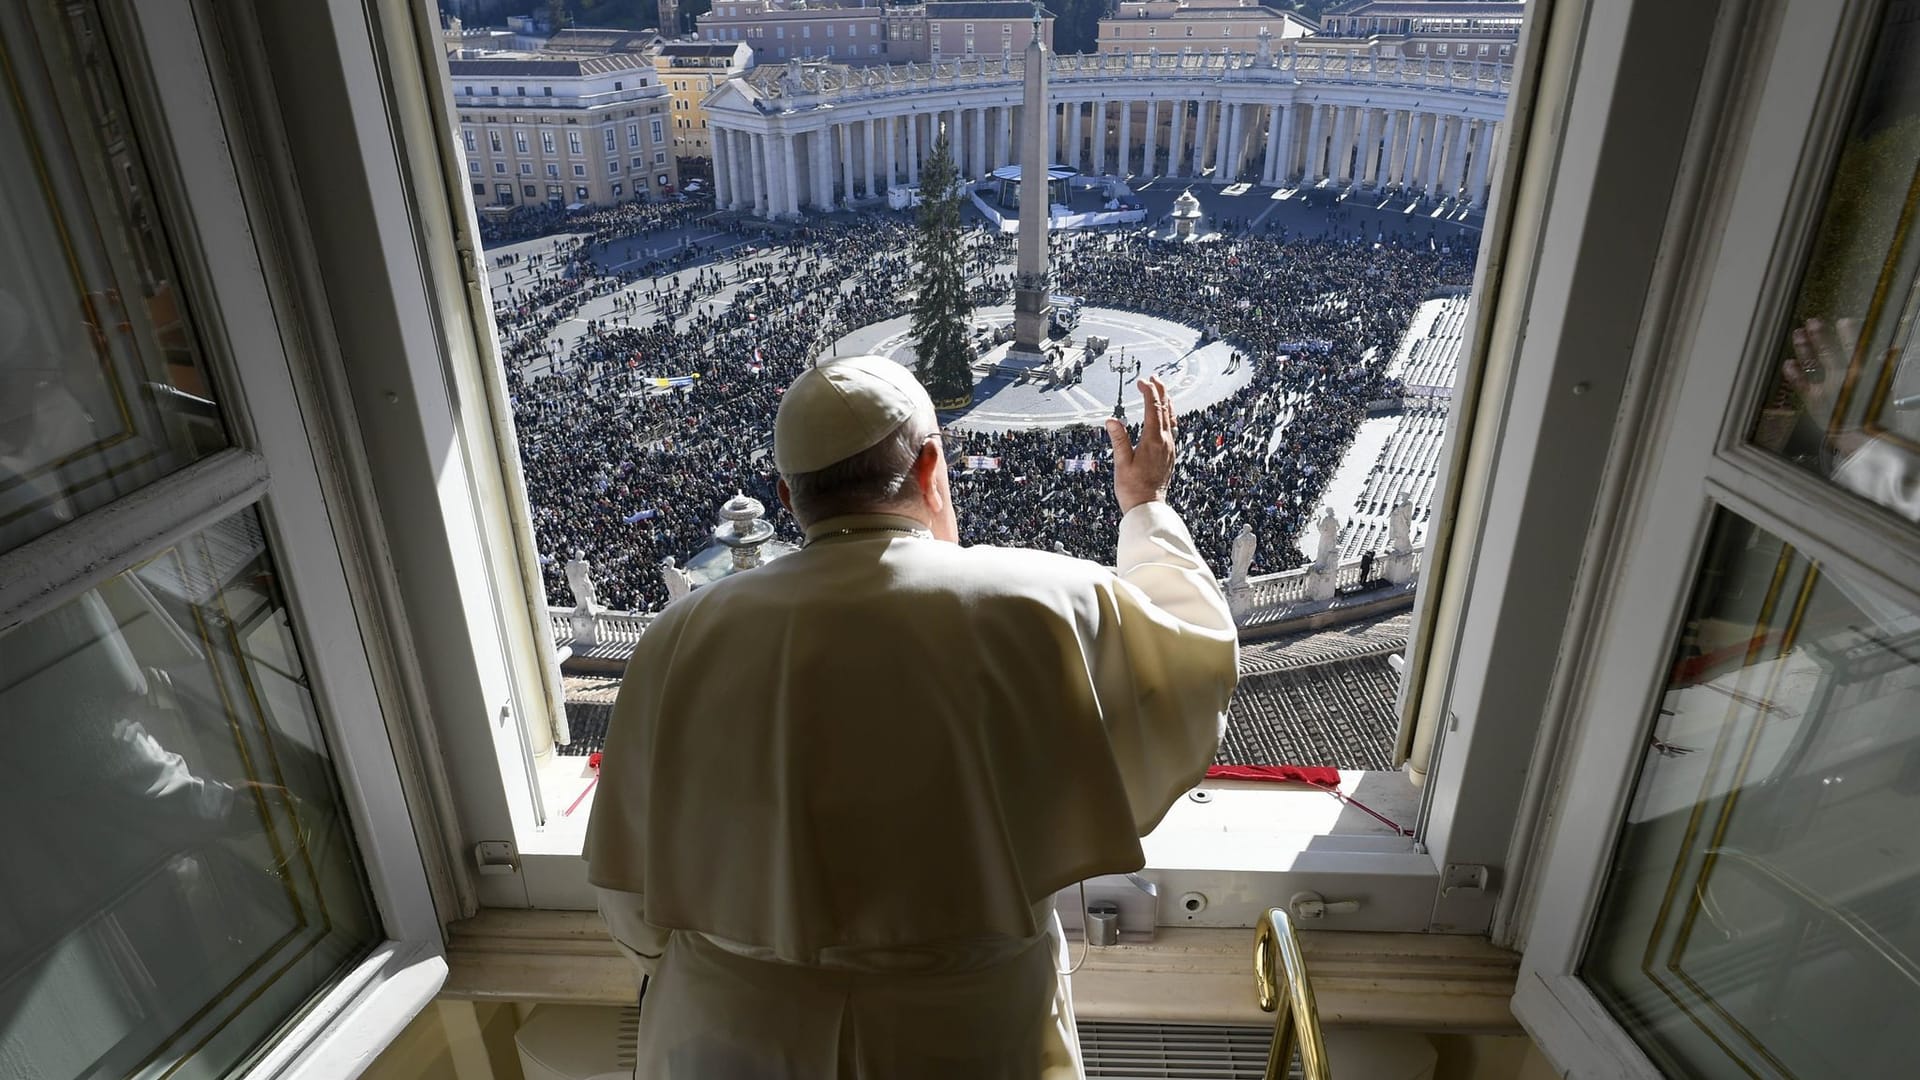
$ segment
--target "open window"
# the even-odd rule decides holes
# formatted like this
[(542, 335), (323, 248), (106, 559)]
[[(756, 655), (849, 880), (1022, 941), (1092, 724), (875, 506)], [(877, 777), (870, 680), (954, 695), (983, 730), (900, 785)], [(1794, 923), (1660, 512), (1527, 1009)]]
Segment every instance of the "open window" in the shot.
[(306, 422), (320, 407), (296, 315), (257, 246), (270, 227), (244, 186), (204, 40), (182, 4), (121, 8), (30, 1), (0, 10), (0, 425), (0, 804), (10, 825), (8, 882), (0, 891), (0, 1042), (10, 1075), (279, 1075), (306, 1055), (352, 1061), (385, 1043), (365, 1017), (419, 1010), (444, 978), (440, 924), (402, 786), (399, 746), (358, 611), (354, 524), (328, 493), (337, 476)]
[(1555, 1063), (1575, 1075), (1726, 1076), (1901, 1071), (1915, 1050), (1912, 1029), (1882, 1020), (1920, 1005), (1920, 952), (1911, 915), (1920, 703), (1920, 516), (1914, 334), (1916, 177), (1920, 177), (1920, 115), (1910, 3), (1787, 3), (1765, 10), (1722, 4), (1694, 124), (1694, 183), (1676, 206), (1668, 311), (1641, 343), (1642, 422), (1615, 448), (1625, 494), (1608, 546), (1592, 568), (1599, 614), (1568, 679), (1569, 731), (1554, 762), (1552, 806), (1517, 929), (1526, 941), (1516, 1012)]

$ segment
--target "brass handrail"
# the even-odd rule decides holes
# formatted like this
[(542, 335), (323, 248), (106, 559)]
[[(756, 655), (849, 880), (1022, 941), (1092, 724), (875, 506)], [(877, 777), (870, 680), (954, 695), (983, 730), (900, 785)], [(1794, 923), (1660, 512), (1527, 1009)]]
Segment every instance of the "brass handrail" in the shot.
[[(1275, 907), (1267, 912), (1257, 927), (1254, 955), (1254, 971), (1259, 1005), (1262, 1011), (1277, 1013), (1265, 1074), (1266, 1080), (1279, 1080), (1287, 1076), (1296, 1047), (1300, 1055), (1304, 1080), (1332, 1080), (1315, 1001), (1302, 950), (1285, 909)], [(1277, 957), (1280, 977), (1275, 977)], [(1285, 984), (1284, 995), (1280, 984), (1281, 978)]]

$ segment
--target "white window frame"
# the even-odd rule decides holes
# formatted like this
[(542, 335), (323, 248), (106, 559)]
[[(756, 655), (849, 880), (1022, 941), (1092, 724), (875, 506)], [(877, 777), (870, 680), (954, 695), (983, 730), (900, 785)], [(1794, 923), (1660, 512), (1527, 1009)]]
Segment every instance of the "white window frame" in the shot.
[(1674, 230), (1668, 268), (1654, 285), (1660, 302), (1637, 350), (1637, 412), (1621, 420), (1637, 437), (1618, 446), (1613, 466), (1622, 494), (1609, 528), (1596, 527), (1584, 588), (1594, 597), (1585, 658), (1559, 677), (1566, 700), (1556, 752), (1534, 762), (1549, 810), (1531, 833), (1515, 839), (1529, 848), (1528, 872), (1504, 921), (1524, 948), (1513, 1011), (1557, 1068), (1570, 1074), (1657, 1078), (1661, 1073), (1578, 975), (1635, 782), (1716, 507), (1731, 511), (1804, 551), (1839, 577), (1863, 582), (1907, 606), (1920, 608), (1920, 550), (1911, 525), (1747, 443), (1746, 436), (1778, 358), (1779, 334), (1794, 301), (1880, 15), (1876, 5), (1828, 5), (1815, 0), (1782, 0), (1758, 26), (1752, 8), (1722, 0), (1706, 80), (1693, 111), (1692, 159), (1673, 201)]
[(232, 445), (0, 557), (0, 625), (17, 626), (227, 516), (251, 508), (260, 515), (329, 748), (383, 941), (318, 994), (248, 1069), (248, 1076), (345, 1077), (382, 1048), (438, 992), (446, 973), (441, 923), (466, 908), (461, 874), (435, 881), (438, 840), (422, 846), (440, 818), (417, 773), (439, 754), (424, 730), (406, 721), (406, 690), (393, 675), (390, 626), (382, 621), (382, 569), (368, 551), (370, 521), (350, 493), (364, 464), (334, 425), (342, 406), (327, 375), (328, 348), (314, 338), (316, 312), (297, 303), (297, 272), (278, 256), (305, 243), (305, 229), (278, 202), (289, 190), (263, 171), (272, 137), (223, 56), (227, 33), (247, 33), (245, 17), (215, 33), (189, 0), (153, 0), (138, 11), (108, 8), (105, 19), (154, 188), (181, 270), (182, 303), (198, 331)]

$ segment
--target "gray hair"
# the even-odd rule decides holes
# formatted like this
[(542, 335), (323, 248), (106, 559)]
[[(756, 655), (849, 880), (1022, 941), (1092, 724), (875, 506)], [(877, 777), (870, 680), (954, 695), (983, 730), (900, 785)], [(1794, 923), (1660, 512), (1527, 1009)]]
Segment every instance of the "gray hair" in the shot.
[(910, 417), (872, 446), (816, 471), (783, 476), (788, 488), (794, 516), (803, 527), (827, 518), (848, 514), (882, 512), (895, 508), (908, 499), (913, 467), (927, 439), (938, 432), (936, 418), (929, 413)]

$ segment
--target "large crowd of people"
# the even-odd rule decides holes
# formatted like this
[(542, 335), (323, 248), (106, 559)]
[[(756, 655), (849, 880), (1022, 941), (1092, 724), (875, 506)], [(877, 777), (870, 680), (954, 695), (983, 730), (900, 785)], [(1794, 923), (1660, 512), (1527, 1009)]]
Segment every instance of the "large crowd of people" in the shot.
[[(550, 603), (572, 605), (563, 564), (578, 553), (588, 559), (600, 602), (616, 609), (655, 610), (669, 599), (660, 570), (668, 556), (682, 565), (710, 543), (719, 505), (738, 491), (761, 500), (782, 541), (800, 538), (775, 497), (770, 431), (783, 387), (845, 332), (904, 314), (911, 285), (909, 221), (875, 214), (850, 222), (824, 222), (778, 234), (735, 223), (741, 244), (726, 263), (638, 264), (612, 231), (559, 239), (518, 267), (527, 276), (496, 292), (496, 314)], [(1187, 324), (1225, 341), (1253, 374), (1247, 385), (1216, 404), (1183, 413), (1176, 501), (1210, 562), (1225, 577), (1232, 538), (1244, 521), (1259, 537), (1255, 574), (1300, 564), (1295, 545), (1371, 403), (1395, 394), (1383, 372), (1420, 302), (1437, 286), (1470, 283), (1473, 252), (1447, 251), (1416, 235), (1296, 237), (1275, 231), (1243, 229), (1209, 243), (1169, 244), (1140, 231), (1055, 234), (1052, 255), (1055, 289), (1099, 306), (1133, 310)], [(1117, 527), (1104, 432), (1095, 426), (993, 433), (968, 430), (963, 414), (947, 421), (963, 542), (1030, 546), (1111, 560)], [(1014, 247), (1000, 233), (967, 233), (964, 260), (976, 303), (1008, 303)], [(590, 298), (614, 296), (611, 313), (583, 325), (570, 322)], [(969, 455), (1000, 459), (996, 469), (962, 467)]]

